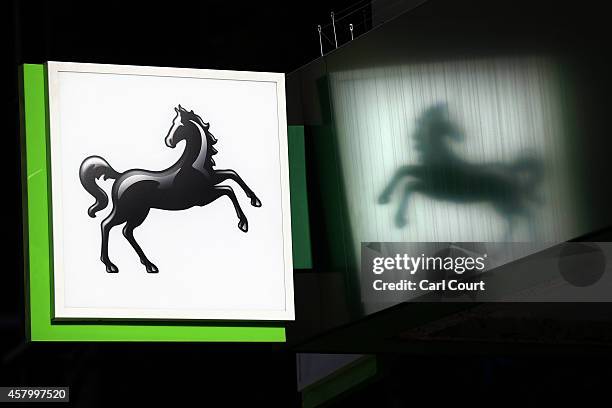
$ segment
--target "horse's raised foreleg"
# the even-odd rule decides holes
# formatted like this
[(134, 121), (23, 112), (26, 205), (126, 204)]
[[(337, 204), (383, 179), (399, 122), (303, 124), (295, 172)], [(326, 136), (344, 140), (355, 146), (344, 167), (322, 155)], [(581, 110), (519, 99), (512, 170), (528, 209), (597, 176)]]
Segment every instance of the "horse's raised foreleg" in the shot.
[(224, 181), (228, 179), (235, 181), (243, 190), (247, 196), (251, 201), (251, 205), (257, 207), (261, 207), (261, 202), (255, 194), (250, 188), (234, 170), (229, 169), (227, 170), (216, 170), (213, 179), (213, 183), (217, 184)]
[(405, 215), (407, 210), (408, 204), (411, 194), (419, 189), (418, 183), (409, 182), (405, 186), (403, 194), (395, 218), (395, 223), (397, 227), (402, 227), (407, 224), (406, 215)]
[(146, 271), (149, 273), (157, 273), (158, 269), (152, 262), (148, 260), (142, 249), (135, 239), (133, 232), (135, 228), (142, 224), (142, 223), (148, 214), (148, 210), (141, 215), (137, 217), (133, 217), (127, 221), (122, 231), (124, 236), (134, 249), (138, 255), (142, 264), (145, 265)]
[(214, 186), (211, 194), (206, 201), (211, 202), (224, 195), (230, 198), (232, 202), (235, 209), (237, 215), (239, 219), (238, 228), (244, 232), (248, 232), (248, 221), (240, 206), (238, 201), (232, 188), (228, 186), (222, 186)]
[(385, 204), (390, 201), (390, 197), (397, 185), (404, 177), (411, 176), (415, 176), (418, 170), (418, 166), (411, 165), (407, 165), (399, 168), (395, 173), (391, 180), (380, 195), (377, 201), (381, 204)]
[(108, 240), (110, 231), (115, 225), (119, 224), (115, 218), (115, 209), (101, 222), (101, 233), (102, 237), (101, 250), (101, 261), (105, 264), (107, 273), (117, 273), (119, 268), (111, 262), (108, 255)]

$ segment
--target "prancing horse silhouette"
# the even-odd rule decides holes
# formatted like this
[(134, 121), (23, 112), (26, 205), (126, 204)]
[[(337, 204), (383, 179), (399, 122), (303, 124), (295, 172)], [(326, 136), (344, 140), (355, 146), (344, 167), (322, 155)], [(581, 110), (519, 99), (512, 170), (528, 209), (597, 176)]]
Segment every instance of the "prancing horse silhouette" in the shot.
[(461, 203), (488, 202), (507, 222), (508, 226), (503, 241), (512, 240), (515, 221), (519, 218), (527, 219), (533, 240), (536, 234), (532, 211), (533, 204), (541, 204), (542, 200), (538, 191), (543, 175), (543, 162), (531, 153), (521, 155), (511, 162), (471, 163), (456, 155), (447, 141), (452, 138), (462, 140), (465, 136), (456, 124), (449, 119), (448, 107), (446, 103), (438, 103), (426, 109), (418, 119), (413, 137), (421, 163), (401, 166), (395, 173), (378, 198), (380, 204), (390, 203), (392, 193), (405, 178), (410, 180), (405, 183), (395, 218), (396, 227), (403, 227), (407, 224), (406, 215), (409, 200), (415, 192), (440, 200), (445, 200)]
[(167, 169), (160, 171), (134, 169), (121, 173), (114, 170), (104, 158), (97, 156), (87, 157), (80, 166), (79, 174), (82, 185), (97, 201), (88, 209), (88, 215), (94, 219), (97, 212), (108, 206), (108, 196), (95, 182), (101, 176), (105, 179), (114, 179), (111, 193), (113, 205), (112, 211), (101, 223), (101, 261), (105, 264), (107, 273), (118, 273), (118, 268), (110, 260), (108, 254), (108, 239), (110, 230), (115, 226), (125, 223), (123, 234), (136, 252), (148, 273), (157, 273), (158, 269), (146, 256), (134, 237), (133, 230), (143, 223), (151, 208), (175, 211), (188, 209), (194, 206), (204, 206), (223, 196), (230, 197), (239, 220), (238, 227), (243, 232), (248, 232), (248, 222), (231, 187), (218, 184), (228, 179), (235, 181), (244, 191), (254, 207), (261, 207), (261, 201), (234, 170), (214, 170), (215, 163), (212, 157), (218, 151), (212, 146), (218, 141), (209, 131), (210, 125), (192, 110), (188, 111), (180, 105), (175, 110), (176, 115), (165, 139), (165, 144), (172, 149), (181, 141), (185, 140), (185, 149), (179, 160)]

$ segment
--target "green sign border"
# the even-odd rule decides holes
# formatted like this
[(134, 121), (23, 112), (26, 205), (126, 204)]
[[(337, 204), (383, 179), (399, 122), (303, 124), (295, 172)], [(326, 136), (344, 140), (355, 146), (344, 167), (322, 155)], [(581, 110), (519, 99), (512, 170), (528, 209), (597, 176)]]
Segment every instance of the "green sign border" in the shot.
[[(22, 72), (22, 163), (24, 211), (24, 237), (27, 316), (26, 329), (28, 339), (32, 341), (125, 341), (192, 342), (286, 342), (285, 328), (265, 326), (261, 321), (255, 326), (237, 326), (227, 322), (213, 323), (201, 323), (188, 325), (156, 323), (141, 323), (108, 324), (95, 322), (88, 324), (57, 323), (52, 321), (52, 270), (51, 211), (51, 197), (49, 177), (48, 132), (48, 100), (46, 78), (46, 66), (38, 64), (24, 64)], [(306, 259), (310, 258), (309, 250)]]

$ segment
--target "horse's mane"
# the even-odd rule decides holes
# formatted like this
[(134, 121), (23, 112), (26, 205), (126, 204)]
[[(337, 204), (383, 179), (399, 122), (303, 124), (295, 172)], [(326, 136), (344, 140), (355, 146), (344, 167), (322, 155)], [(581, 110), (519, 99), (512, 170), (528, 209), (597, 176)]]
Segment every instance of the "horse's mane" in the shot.
[(207, 144), (206, 155), (204, 166), (207, 168), (211, 168), (216, 164), (212, 156), (219, 152), (212, 146), (219, 141), (208, 131), (209, 125), (208, 123), (204, 122), (202, 118), (192, 110), (193, 111), (188, 111), (181, 107), (180, 108), (182, 117), (195, 123), (204, 131), (205, 137), (201, 142)]

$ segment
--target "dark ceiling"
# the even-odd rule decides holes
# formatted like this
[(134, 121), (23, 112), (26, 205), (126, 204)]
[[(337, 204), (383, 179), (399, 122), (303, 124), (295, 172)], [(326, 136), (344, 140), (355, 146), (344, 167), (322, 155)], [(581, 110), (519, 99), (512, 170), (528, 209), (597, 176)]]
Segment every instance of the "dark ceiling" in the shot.
[(280, 2), (214, 1), (140, 2), (115, 1), (48, 1), (41, 2), (13, 1), (16, 39), (16, 62), (39, 62), (50, 60), (210, 68), (241, 69), (289, 72), (317, 57), (319, 50), (316, 25), (328, 23), (330, 10), (340, 11), (358, 0), (310, 1), (306, 3)]

